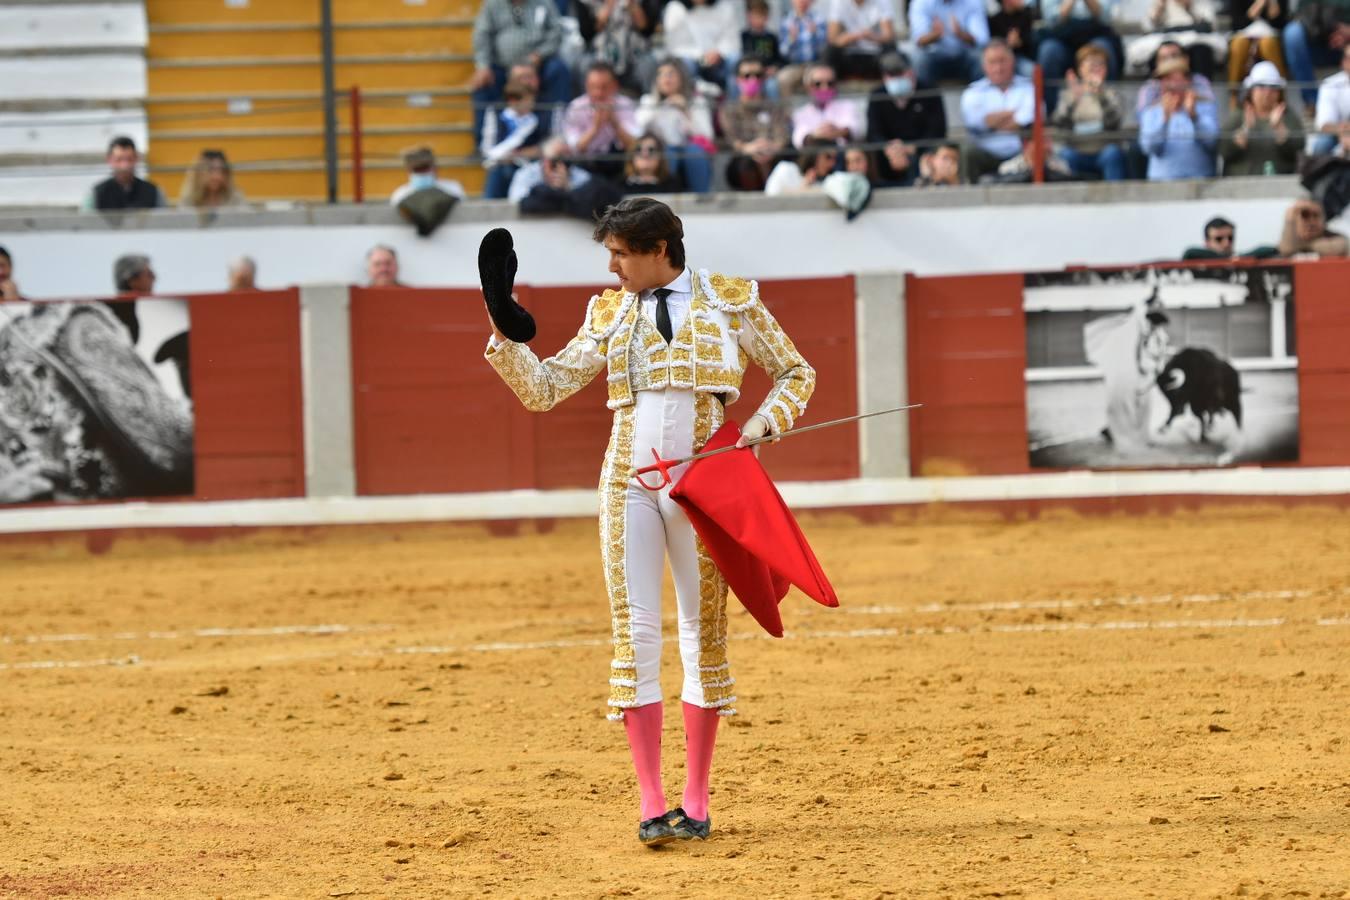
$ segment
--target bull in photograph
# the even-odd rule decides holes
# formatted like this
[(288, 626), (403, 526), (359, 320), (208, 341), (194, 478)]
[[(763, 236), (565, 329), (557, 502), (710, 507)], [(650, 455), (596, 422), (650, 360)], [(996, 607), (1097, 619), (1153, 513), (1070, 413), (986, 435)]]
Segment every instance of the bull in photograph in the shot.
[(1227, 361), (1206, 348), (1188, 347), (1179, 351), (1168, 360), (1156, 381), (1171, 406), (1167, 421), (1160, 427), (1160, 434), (1188, 407), (1200, 423), (1200, 441), (1206, 441), (1213, 426), (1215, 415), (1225, 410), (1231, 413), (1238, 429), (1242, 427), (1242, 412), (1240, 379), (1237, 370)]

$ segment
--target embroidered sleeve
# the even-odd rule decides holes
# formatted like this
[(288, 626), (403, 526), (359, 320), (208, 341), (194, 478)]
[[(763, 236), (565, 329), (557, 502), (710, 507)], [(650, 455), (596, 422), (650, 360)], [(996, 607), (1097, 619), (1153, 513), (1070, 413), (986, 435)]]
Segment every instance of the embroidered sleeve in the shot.
[(605, 365), (605, 358), (597, 342), (587, 334), (585, 326), (558, 354), (540, 361), (527, 345), (506, 341), (489, 348), (484, 356), (529, 411), (536, 412), (547, 411), (587, 385)]
[(757, 412), (769, 422), (771, 431), (776, 434), (786, 432), (805, 411), (816, 382), (816, 372), (799, 353), (791, 340), (758, 298), (757, 284), (751, 282), (755, 302), (751, 303), (742, 314), (745, 325), (740, 336), (740, 344), (754, 362), (769, 374), (775, 382)]

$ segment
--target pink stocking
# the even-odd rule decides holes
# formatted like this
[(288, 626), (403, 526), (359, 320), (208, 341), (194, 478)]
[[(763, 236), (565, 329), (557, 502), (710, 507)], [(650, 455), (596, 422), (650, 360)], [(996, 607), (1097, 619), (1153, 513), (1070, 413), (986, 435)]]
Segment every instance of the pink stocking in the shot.
[(641, 818), (644, 820), (663, 815), (667, 810), (661, 775), (661, 742), (663, 718), (663, 706), (661, 701), (638, 707), (625, 709), (623, 719), (640, 790)]
[(682, 704), (686, 733), (687, 761), (687, 780), (682, 803), (683, 809), (690, 818), (702, 821), (708, 819), (709, 791), (709, 778), (719, 717), (717, 708), (701, 708), (686, 702)]

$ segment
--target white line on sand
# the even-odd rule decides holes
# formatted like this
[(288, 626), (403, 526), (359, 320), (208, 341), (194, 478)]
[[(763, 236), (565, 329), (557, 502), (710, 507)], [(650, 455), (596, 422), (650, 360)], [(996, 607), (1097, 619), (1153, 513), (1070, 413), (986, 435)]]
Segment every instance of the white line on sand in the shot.
[[(998, 625), (855, 629), (851, 630), (792, 631), (784, 633), (787, 640), (854, 639), (1000, 633), (1007, 634), (1088, 631), (1127, 631), (1193, 629), (1211, 630), (1279, 627), (1290, 623), (1289, 619), (1278, 617), (1259, 619), (1226, 619), (1086, 622), (1080, 623), (1041, 623)], [(562, 649), (603, 646), (609, 644), (609, 638), (578, 638), (547, 641), (482, 643), (459, 646), (439, 645), (414, 645), (305, 654), (267, 656), (265, 662), (280, 663), (351, 657), (367, 658), (394, 655), (445, 655), (499, 652), (518, 652), (547, 649)], [(78, 661), (46, 661), (0, 665), (0, 669), (34, 669), (129, 665), (143, 662), (137, 655), (124, 658)], [(730, 640), (775, 640), (765, 633), (746, 632), (729, 635)], [(1350, 625), (1349, 617), (1315, 620), (1318, 626)], [(145, 661), (151, 666), (159, 661)]]
[[(978, 603), (956, 603), (938, 602), (909, 607), (882, 605), (841, 607), (840, 611), (851, 614), (870, 615), (884, 615), (917, 612), (926, 613), (971, 611), (975, 612), (1053, 609), (1064, 609), (1183, 604), (1203, 604), (1227, 602), (1298, 599), (1316, 595), (1318, 590), (1280, 590), (1245, 592), (1202, 594), (1110, 597), (1084, 600), (1053, 600), (1005, 601)], [(1350, 595), (1350, 587), (1328, 593)]]
[(299, 635), (329, 635), (391, 630), (396, 626), (385, 624), (359, 625), (329, 624), (291, 625), (256, 627), (217, 627), (170, 631), (121, 632), (105, 635), (81, 633), (18, 636), (0, 635), (0, 644), (20, 644), (134, 640), (172, 640), (197, 637), (245, 637)]

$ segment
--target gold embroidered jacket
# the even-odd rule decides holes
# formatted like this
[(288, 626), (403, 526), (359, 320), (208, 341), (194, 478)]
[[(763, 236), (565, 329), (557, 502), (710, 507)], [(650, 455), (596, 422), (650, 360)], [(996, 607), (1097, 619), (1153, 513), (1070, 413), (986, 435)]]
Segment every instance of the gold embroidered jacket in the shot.
[(608, 406), (614, 410), (633, 404), (636, 391), (678, 388), (723, 395), (728, 405), (738, 400), (748, 358), (768, 373), (775, 383), (757, 412), (769, 421), (772, 433), (785, 433), (804, 412), (815, 385), (816, 374), (759, 299), (758, 282), (699, 271), (693, 274), (691, 308), (679, 332), (668, 345), (642, 310), (636, 294), (610, 289), (590, 300), (581, 330), (558, 354), (540, 361), (526, 345), (506, 342), (488, 350), (486, 358), (530, 411), (546, 411), (585, 386), (604, 368), (608, 373)]

